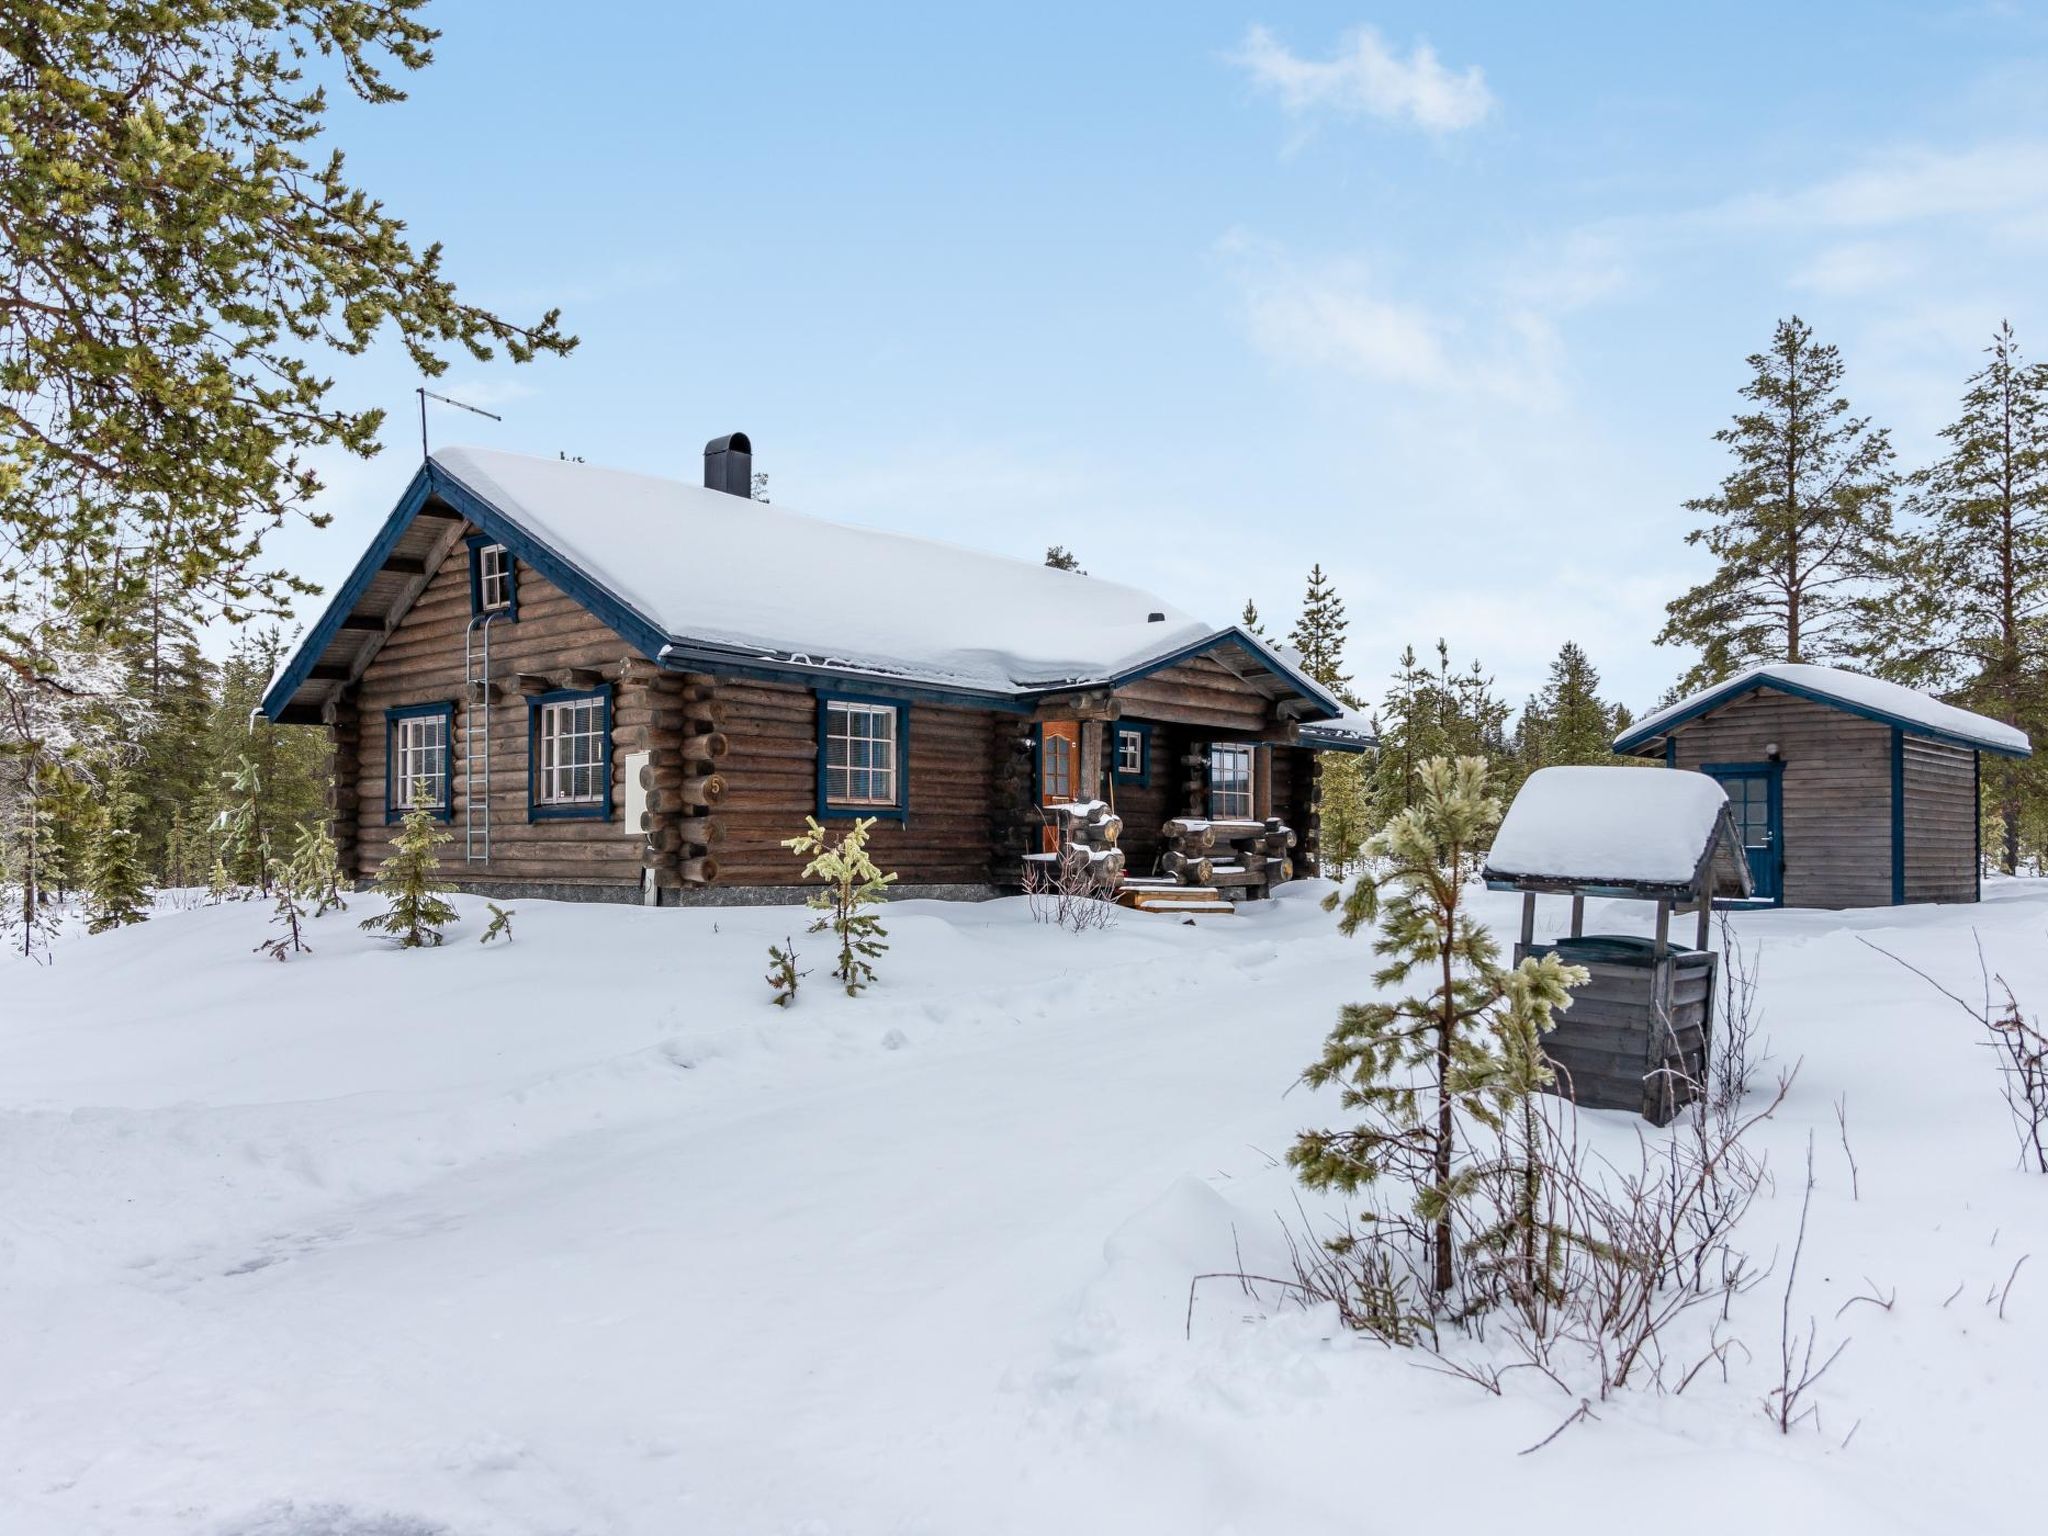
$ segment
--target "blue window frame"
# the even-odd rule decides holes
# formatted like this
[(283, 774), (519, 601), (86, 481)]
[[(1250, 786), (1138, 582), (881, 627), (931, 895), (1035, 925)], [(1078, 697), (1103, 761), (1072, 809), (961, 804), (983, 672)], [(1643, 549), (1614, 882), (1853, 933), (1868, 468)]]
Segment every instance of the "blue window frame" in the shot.
[(493, 612), (502, 621), (517, 621), (517, 562), (508, 547), (487, 534), (474, 534), (466, 540), (469, 555), (468, 570), (469, 590), (473, 617)]
[(1141, 787), (1149, 786), (1151, 747), (1151, 725), (1140, 722), (1121, 722), (1113, 727), (1112, 775), (1115, 782)]
[(450, 700), (394, 708), (386, 711), (385, 814), (386, 824), (398, 822), (413, 805), (414, 795), (425, 785), (425, 802), (439, 821), (453, 820), (453, 755), (455, 706)]
[(612, 819), (612, 772), (611, 689), (603, 687), (592, 690), (557, 690), (529, 698), (529, 821)]
[(843, 694), (819, 694), (817, 722), (817, 814), (819, 821), (868, 817), (896, 822), (908, 818), (909, 708), (900, 700)]

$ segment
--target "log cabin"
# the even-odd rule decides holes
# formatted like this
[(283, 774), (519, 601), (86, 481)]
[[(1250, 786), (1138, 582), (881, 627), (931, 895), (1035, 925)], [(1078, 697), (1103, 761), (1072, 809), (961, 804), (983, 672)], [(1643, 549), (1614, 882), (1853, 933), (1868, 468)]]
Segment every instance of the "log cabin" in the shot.
[(442, 865), (456, 886), (483, 894), (678, 904), (788, 901), (800, 896), (799, 863), (782, 845), (813, 815), (828, 824), (873, 817), (872, 850), (903, 896), (984, 899), (1083, 860), (1133, 905), (1220, 906), (1316, 869), (1315, 753), (1364, 750), (1370, 728), (1302, 670), (1298, 657), (1239, 627), (1211, 627), (1132, 586), (923, 539), (827, 521), (752, 498), (752, 444), (737, 432), (706, 445), (703, 484), (478, 448), (441, 449), (425, 461), (345, 582), (276, 676), (260, 707), (271, 721), (322, 726), (332, 734), (334, 832), (345, 872), (358, 881), (375, 873), (406, 810), (423, 804), (452, 834)]
[(1984, 753), (2024, 759), (2032, 750), (2024, 731), (1902, 686), (1837, 668), (1808, 664), (1770, 664), (1754, 668), (1645, 717), (1614, 741), (1615, 751), (1714, 776), (1727, 792), (1750, 867), (1755, 902), (1775, 906), (1846, 908), (1929, 902), (1975, 902), (1981, 896), (1981, 760)]

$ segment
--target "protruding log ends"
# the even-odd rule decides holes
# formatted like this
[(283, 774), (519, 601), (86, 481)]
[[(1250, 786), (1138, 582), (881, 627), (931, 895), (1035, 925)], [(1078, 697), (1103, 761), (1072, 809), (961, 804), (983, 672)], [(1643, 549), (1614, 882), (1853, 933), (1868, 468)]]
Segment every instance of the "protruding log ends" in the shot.
[(1180, 818), (1165, 822), (1162, 831), (1165, 838), (1183, 850), (1191, 851), (1212, 848), (1215, 843), (1215, 832), (1213, 826), (1206, 822)]
[(1265, 896), (1273, 885), (1295, 878), (1295, 865), (1288, 852), (1298, 841), (1296, 833), (1276, 816), (1259, 821), (1241, 820), (1211, 821), (1196, 816), (1168, 820), (1161, 829), (1167, 846), (1160, 867), (1183, 884), (1224, 886), (1243, 890), (1248, 897)]
[(1063, 871), (1070, 877), (1077, 878), (1093, 873), (1098, 880), (1111, 884), (1121, 879), (1125, 868), (1125, 856), (1119, 849), (1097, 850), (1076, 842), (1061, 849), (1060, 858)]
[(720, 773), (690, 774), (674, 769), (650, 764), (639, 769), (640, 786), (648, 793), (648, 811), (655, 813), (668, 813), (716, 806), (723, 798), (726, 791), (726, 781)]
[(666, 817), (650, 809), (641, 816), (639, 830), (645, 833), (649, 847), (666, 852), (692, 847), (707, 849), (722, 841), (725, 835), (723, 823), (715, 818), (702, 816)]
[(694, 761), (714, 761), (724, 758), (728, 753), (730, 745), (728, 736), (723, 731), (711, 731), (683, 737), (679, 745), (682, 758)]
[(1199, 854), (1169, 850), (1161, 855), (1161, 867), (1185, 884), (1206, 885), (1211, 882), (1213, 873), (1212, 864), (1208, 858)]

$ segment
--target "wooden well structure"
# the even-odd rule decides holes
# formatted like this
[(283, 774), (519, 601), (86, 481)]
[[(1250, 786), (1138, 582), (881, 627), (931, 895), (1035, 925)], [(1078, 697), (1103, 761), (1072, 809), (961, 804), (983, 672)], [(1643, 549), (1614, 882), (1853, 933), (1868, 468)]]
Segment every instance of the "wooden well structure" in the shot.
[[(1543, 1042), (1557, 1075), (1555, 1089), (1582, 1107), (1631, 1110), (1661, 1127), (1701, 1093), (1712, 1051), (1718, 956), (1709, 946), (1715, 897), (1750, 897), (1749, 873), (1724, 791), (1704, 776), (1659, 774), (1631, 768), (1547, 768), (1530, 777), (1504, 822), (1483, 874), (1489, 888), (1523, 893), (1516, 961), (1549, 953), (1590, 973)], [(1653, 937), (1584, 932), (1587, 897), (1645, 901), (1656, 907)], [(1535, 935), (1536, 899), (1546, 894), (1570, 898), (1568, 936), (1538, 944)], [(1673, 914), (1696, 914), (1692, 947), (1672, 941)]]

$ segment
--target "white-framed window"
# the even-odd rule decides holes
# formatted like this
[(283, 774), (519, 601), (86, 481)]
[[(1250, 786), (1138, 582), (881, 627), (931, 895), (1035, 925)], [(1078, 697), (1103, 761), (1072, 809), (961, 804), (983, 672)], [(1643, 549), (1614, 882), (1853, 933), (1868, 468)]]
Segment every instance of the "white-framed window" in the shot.
[(510, 607), (512, 598), (511, 557), (509, 551), (501, 544), (480, 545), (476, 551), (479, 608), (484, 612), (502, 612)]
[(448, 808), (450, 784), (450, 730), (452, 710), (447, 706), (438, 705), (406, 710), (390, 717), (388, 749), (391, 755), (391, 810), (399, 813), (423, 806), (439, 811)]
[(900, 706), (840, 700), (825, 700), (823, 706), (823, 796), (826, 806), (853, 808), (894, 808), (900, 805)]
[(609, 786), (606, 780), (606, 748), (608, 700), (603, 693), (538, 701), (534, 733), (535, 769), (535, 805), (541, 808), (602, 807), (607, 803)]
[(1214, 743), (1209, 748), (1210, 815), (1215, 818), (1249, 819), (1253, 813), (1253, 747), (1244, 744)]
[(1127, 779), (1139, 779), (1145, 775), (1145, 737), (1143, 732), (1130, 728), (1120, 728), (1117, 733), (1116, 744), (1116, 771), (1119, 777)]
[(1044, 739), (1041, 772), (1041, 796), (1044, 802), (1050, 804), (1069, 802), (1074, 799), (1074, 742), (1063, 734), (1050, 734)]

